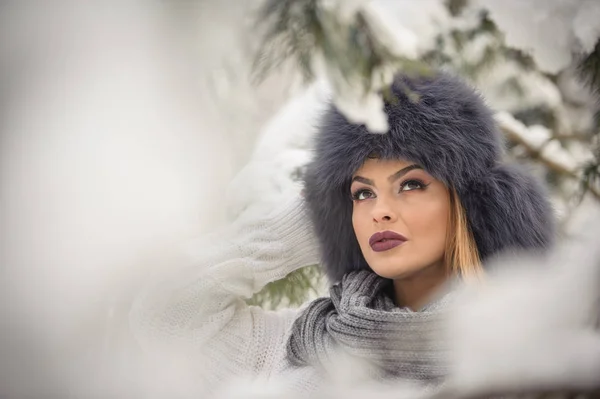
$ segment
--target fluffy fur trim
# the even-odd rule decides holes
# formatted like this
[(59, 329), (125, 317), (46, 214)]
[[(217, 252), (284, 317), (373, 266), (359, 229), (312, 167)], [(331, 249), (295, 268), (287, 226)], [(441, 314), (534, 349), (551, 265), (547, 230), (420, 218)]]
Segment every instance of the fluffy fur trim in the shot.
[(512, 249), (538, 250), (550, 247), (554, 236), (554, 225), (551, 207), (542, 186), (518, 168), (502, 164), (503, 145), (501, 135), (490, 111), (479, 94), (459, 78), (443, 73), (431, 76), (410, 78), (401, 74), (396, 77), (392, 90), (397, 100), (385, 106), (390, 128), (387, 134), (370, 134), (363, 125), (353, 125), (332, 105), (323, 117), (316, 139), (314, 160), (307, 167), (305, 178), (305, 193), (310, 215), (321, 243), (323, 264), (332, 283), (338, 281), (348, 272), (368, 268), (360, 249), (352, 227), (352, 203), (350, 197), (350, 178), (372, 152), (385, 159), (403, 159), (417, 163), (435, 177), (456, 190), (466, 211), (479, 250), (483, 260), (501, 251)]

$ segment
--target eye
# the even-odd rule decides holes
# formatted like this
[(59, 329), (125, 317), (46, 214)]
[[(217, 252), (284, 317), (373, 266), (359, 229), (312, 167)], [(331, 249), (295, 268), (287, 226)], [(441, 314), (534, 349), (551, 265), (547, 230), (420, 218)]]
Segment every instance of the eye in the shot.
[(413, 179), (406, 181), (402, 183), (400, 187), (400, 191), (411, 191), (415, 190), (424, 189), (427, 185), (423, 182), (419, 180)]
[(366, 189), (360, 189), (352, 193), (352, 200), (355, 201), (361, 201), (372, 198), (374, 197), (374, 193), (370, 190)]

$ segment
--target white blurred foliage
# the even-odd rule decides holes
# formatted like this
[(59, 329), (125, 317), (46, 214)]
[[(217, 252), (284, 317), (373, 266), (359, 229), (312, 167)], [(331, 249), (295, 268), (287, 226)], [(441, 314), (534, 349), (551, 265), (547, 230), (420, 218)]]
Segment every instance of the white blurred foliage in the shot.
[[(116, 8), (63, 2), (37, 8), (28, 4), (8, 6), (3, 17), (3, 54), (8, 57), (14, 49), (21, 58), (13, 59), (15, 69), (7, 71), (15, 81), (5, 104), (2, 137), (2, 226), (9, 234), (3, 237), (3, 262), (16, 295), (15, 306), (22, 306), (25, 316), (30, 305), (48, 320), (34, 320), (43, 325), (49, 336), (65, 334), (79, 318), (105, 299), (107, 287), (129, 273), (144, 251), (220, 222), (225, 218), (217, 198), (204, 196), (198, 181), (208, 181), (223, 187), (233, 173), (233, 152), (227, 148), (227, 136), (201, 133), (218, 129), (218, 115), (206, 107), (206, 99), (185, 97), (183, 82), (171, 78), (170, 54), (164, 48), (156, 9), (131, 5)], [(46, 7), (51, 8), (55, 18), (46, 18)], [(191, 111), (199, 108), (207, 111), (202, 115)]]
[[(2, 322), (8, 325), (0, 341), (0, 352), (10, 349), (0, 363), (0, 395), (11, 389), (34, 389), (33, 367), (51, 371), (57, 386), (69, 367), (77, 369), (82, 361), (122, 344), (129, 297), (153, 269), (166, 267), (159, 260), (172, 244), (227, 222), (225, 200), (228, 184), (247, 159), (261, 125), (294, 90), (294, 75), (277, 73), (257, 89), (249, 81), (253, 36), (248, 35), (249, 6), (230, 1), (215, 3), (107, 3), (64, 0), (50, 3), (11, 2), (0, 5), (0, 116), (0, 263), (2, 267)], [(111, 353), (117, 360), (127, 355)]]
[[(261, 0), (241, 2), (235, 0), (203, 1), (174, 0), (165, 4), (170, 4), (171, 18), (169, 27), (174, 33), (167, 45), (178, 50), (177, 56), (183, 58), (177, 65), (178, 69), (172, 72), (184, 73), (188, 80), (186, 82), (196, 95), (202, 95), (210, 99), (210, 106), (217, 110), (223, 116), (219, 121), (219, 132), (225, 133), (228, 137), (227, 144), (235, 154), (234, 160), (236, 171), (244, 166), (248, 160), (261, 128), (288, 98), (302, 90), (302, 79), (299, 73), (289, 65), (284, 63), (277, 71), (273, 71), (259, 86), (251, 80), (253, 62), (260, 40), (256, 30), (256, 9)], [(197, 109), (192, 112), (204, 112)]]
[[(316, 398), (452, 398), (506, 396), (522, 393), (580, 391), (600, 387), (597, 377), (600, 372), (600, 332), (597, 327), (600, 317), (600, 214), (597, 207), (586, 209), (580, 216), (583, 220), (551, 255), (536, 258), (528, 255), (501, 257), (494, 262), (492, 271), (481, 284), (459, 287), (454, 302), (448, 310), (445, 326), (438, 331), (448, 345), (449, 379), (439, 388), (401, 381), (375, 383), (364, 378), (363, 365), (356, 360), (340, 357), (331, 377), (319, 391), (310, 394)], [(165, 368), (164, 374), (150, 368), (131, 368), (126, 371), (138, 376), (135, 384), (127, 385), (132, 392), (187, 393), (202, 392), (202, 385), (181, 367), (187, 360), (171, 356), (178, 351), (165, 347), (167, 355), (156, 366), (158, 370)], [(219, 385), (215, 397), (219, 399), (250, 398), (307, 397), (290, 389), (290, 381), (284, 376), (268, 381), (247, 376)], [(179, 364), (178, 372), (173, 372), (172, 367)]]
[(448, 386), (468, 396), (484, 392), (511, 392), (544, 388), (554, 390), (598, 388), (600, 371), (600, 281), (600, 214), (597, 207), (592, 211), (586, 210), (586, 222), (548, 258), (535, 258), (525, 255), (503, 258), (491, 265), (493, 271), (482, 284), (466, 288), (460, 295), (450, 319), (451, 344), (454, 367)]
[(299, 193), (300, 185), (292, 176), (300, 177), (304, 167), (312, 157), (312, 141), (319, 118), (325, 110), (332, 91), (325, 81), (318, 81), (301, 94), (289, 101), (265, 126), (259, 137), (249, 162), (233, 179), (227, 192), (228, 217), (233, 220), (264, 217), (278, 204)]
[[(567, 390), (580, 391), (599, 387), (600, 363), (600, 333), (598, 326), (600, 316), (600, 211), (596, 207), (586, 209), (581, 215), (585, 220), (572, 230), (569, 238), (561, 243), (553, 253), (545, 257), (525, 255), (500, 257), (491, 265), (492, 271), (481, 284), (468, 285), (459, 289), (449, 311), (442, 339), (446, 339), (449, 346), (450, 376), (439, 390), (401, 382), (380, 384), (368, 383), (361, 378), (361, 364), (342, 357), (331, 382), (310, 397), (327, 398), (375, 398), (488, 397), (495, 394), (504, 397), (519, 393), (563, 392)], [(229, 388), (222, 390), (218, 398), (245, 398), (302, 397), (286, 390), (286, 380), (276, 380), (273, 385), (258, 381), (238, 381)]]
[[(173, 394), (192, 395), (202, 390), (183, 359), (169, 354), (152, 365), (129, 359), (129, 343), (110, 341), (120, 339), (122, 310), (118, 302), (123, 288), (133, 285), (156, 266), (163, 246), (238, 217), (257, 217), (284, 198), (297, 193), (298, 187), (291, 177), (310, 159), (310, 141), (315, 121), (331, 91), (319, 83), (291, 103), (270, 122), (254, 148), (259, 128), (297, 88), (294, 75), (276, 76), (260, 88), (253, 88), (247, 78), (253, 44), (247, 23), (249, 4), (229, 0), (218, 3), (174, 2), (173, 21), (166, 21), (158, 5), (131, 3), (107, 4), (64, 1), (46, 5), (22, 3), (3, 4), (0, 13), (0, 106), (0, 262), (2, 269), (4, 323), (10, 319), (29, 333), (18, 337), (3, 335), (0, 350), (19, 337), (23, 346), (11, 346), (16, 356), (2, 358), (0, 395), (13, 387), (16, 392), (49, 382), (35, 379), (39, 375), (23, 375), (18, 356), (34, 350), (32, 359), (54, 377), (80, 381), (75, 391), (121, 393), (132, 398), (142, 390), (152, 398)], [(557, 359), (574, 365), (573, 370), (598, 371), (594, 358), (598, 337), (556, 325), (552, 311), (583, 313), (573, 303), (586, 304), (591, 290), (568, 291), (598, 281), (588, 249), (598, 247), (594, 243), (559, 258), (567, 268), (555, 261), (538, 287), (538, 275), (525, 264), (516, 284), (502, 277), (480, 296), (483, 304), (470, 313), (478, 317), (486, 306), (504, 316), (483, 324), (466, 316), (456, 322), (482, 329), (471, 331), (473, 339), (493, 340), (501, 332), (514, 333), (506, 340), (519, 348), (511, 351), (473, 353), (466, 347), (462, 371), (479, 370), (462, 387), (480, 387), (485, 377), (494, 376), (505, 382), (520, 375), (504, 366), (509, 360), (520, 361), (520, 351), (531, 355), (548, 349), (543, 361)], [(485, 2), (497, 23), (522, 47), (531, 48), (539, 63), (548, 69), (563, 68), (571, 58), (559, 33), (586, 50), (598, 36), (598, 1), (580, 1), (559, 6), (557, 1), (537, 0), (535, 12), (522, 12), (516, 0), (508, 2)], [(447, 26), (448, 16), (440, 0), (402, 1), (344, 2), (350, 16), (356, 7), (369, 7), (369, 16), (383, 28), (377, 36), (404, 56), (417, 57), (433, 45), (436, 31)], [(384, 130), (380, 102), (368, 96), (357, 101), (346, 99), (361, 94), (352, 84), (336, 102), (375, 130)], [(560, 98), (554, 89), (535, 76), (519, 75), (506, 65), (496, 76), (514, 76), (526, 85), (526, 102), (555, 106)], [(541, 127), (520, 126), (506, 118), (533, 146), (543, 145), (547, 134)], [(567, 165), (586, 156), (585, 148), (567, 157), (563, 150), (547, 143), (543, 151)], [(523, 341), (507, 322), (520, 319), (528, 332), (542, 335), (539, 344), (523, 347), (538, 338)], [(475, 43), (468, 56), (475, 59), (486, 43)], [(564, 336), (578, 340), (570, 347), (555, 345)], [(563, 303), (549, 291), (573, 295)], [(586, 121), (570, 114), (564, 117), (573, 125)], [(585, 350), (577, 360), (589, 363), (573, 364), (569, 356)], [(537, 34), (558, 20), (550, 35)], [(581, 99), (580, 88), (571, 88), (571, 98)], [(381, 85), (390, 80), (390, 73), (382, 70)], [(552, 377), (558, 369), (545, 368), (536, 363)], [(474, 22), (466, 16), (457, 22), (466, 25)], [(348, 395), (364, 397), (364, 392), (343, 392)], [(585, 220), (592, 203), (578, 217)], [(97, 349), (106, 351), (103, 358), (96, 357)], [(499, 356), (496, 364), (485, 354)], [(541, 315), (538, 325), (527, 324)], [(566, 78), (561, 88), (573, 83)], [(117, 304), (107, 309), (107, 301)]]
[(505, 34), (507, 44), (531, 53), (539, 67), (549, 73), (557, 73), (569, 66), (573, 60), (573, 56), (577, 53), (590, 53), (600, 36), (600, 3), (596, 0), (506, 0), (502, 1), (490, 0), (477, 0), (478, 3), (490, 10), (491, 17)]

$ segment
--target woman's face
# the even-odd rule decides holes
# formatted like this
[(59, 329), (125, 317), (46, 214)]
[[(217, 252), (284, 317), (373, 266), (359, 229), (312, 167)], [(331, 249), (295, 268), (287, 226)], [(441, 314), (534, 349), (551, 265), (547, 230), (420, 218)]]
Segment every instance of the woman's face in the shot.
[(374, 272), (383, 277), (393, 279), (408, 277), (430, 266), (443, 266), (448, 221), (450, 209), (449, 200), (449, 192), (444, 184), (430, 175), (414, 163), (398, 160), (368, 159), (353, 176), (351, 191), (353, 202), (353, 227), (364, 257)]

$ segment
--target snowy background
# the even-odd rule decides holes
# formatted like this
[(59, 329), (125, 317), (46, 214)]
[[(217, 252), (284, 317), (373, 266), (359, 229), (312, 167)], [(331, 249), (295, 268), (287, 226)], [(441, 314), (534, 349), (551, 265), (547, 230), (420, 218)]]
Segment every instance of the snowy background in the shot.
[[(252, 16), (257, 2), (232, 0), (210, 1), (175, 0), (159, 4), (61, 1), (50, 4), (10, 3), (0, 5), (0, 250), (3, 324), (14, 333), (6, 336), (0, 347), (46, 354), (38, 372), (45, 374), (58, 355), (108, 350), (121, 342), (129, 300), (144, 278), (165, 263), (159, 260), (173, 244), (238, 219), (260, 217), (287, 198), (298, 194), (303, 167), (310, 158), (310, 143), (318, 116), (332, 93), (326, 71), (307, 86), (292, 63), (285, 63), (258, 87), (250, 79), (253, 57), (259, 41)], [(396, 50), (413, 59), (457, 70), (483, 91), (507, 136), (511, 158), (528, 165), (551, 185), (555, 206), (566, 235), (576, 230), (598, 204), (600, 195), (591, 188), (581, 199), (580, 179), (587, 162), (593, 161), (594, 137), (599, 133), (598, 102), (577, 73), (576, 63), (597, 44), (600, 32), (600, 1), (531, 0), (451, 2), (436, 0), (330, 1), (343, 14), (365, 7), (395, 32), (381, 32), (386, 41), (395, 38)], [(0, 387), (19, 380), (19, 366), (30, 371), (32, 363), (0, 370)], [(377, 121), (377, 104), (369, 103), (368, 112), (356, 118)], [(349, 113), (357, 103), (345, 98)]]

